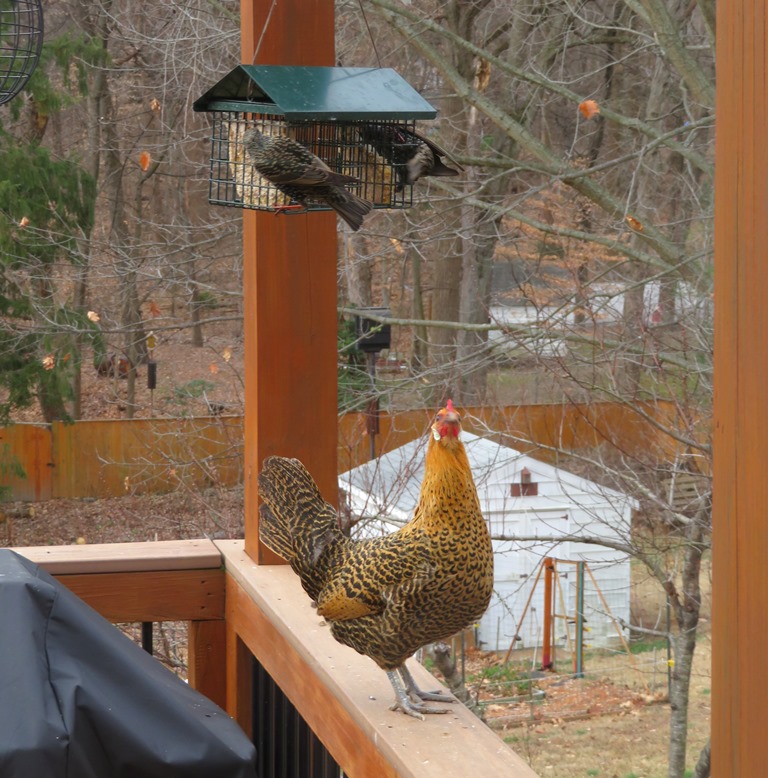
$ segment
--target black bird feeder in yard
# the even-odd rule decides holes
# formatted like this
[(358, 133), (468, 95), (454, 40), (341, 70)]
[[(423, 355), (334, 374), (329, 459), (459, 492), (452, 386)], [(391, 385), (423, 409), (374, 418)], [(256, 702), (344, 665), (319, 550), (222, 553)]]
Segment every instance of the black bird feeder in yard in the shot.
[(23, 89), (39, 62), (43, 41), (43, 12), (41, 0), (7, 0), (0, 5), (0, 105), (13, 99)]
[(376, 353), (390, 348), (391, 340), (391, 325), (369, 318), (370, 314), (382, 318), (389, 318), (391, 314), (390, 308), (372, 307), (359, 309), (359, 314), (355, 316), (357, 347), (365, 353)]
[[(434, 119), (437, 111), (392, 69), (366, 68), (240, 65), (194, 102), (194, 110), (213, 114), (209, 201), (214, 204), (271, 211), (295, 204), (291, 197), (255, 170), (243, 138), (252, 127), (265, 138), (286, 137), (299, 143), (337, 174), (355, 179), (344, 183), (344, 189), (369, 202), (375, 208), (400, 209), (413, 205), (412, 184), (408, 182), (406, 163), (421, 142), (413, 134), (417, 119)], [(310, 197), (302, 199), (308, 210), (329, 210), (328, 204)]]
[(389, 349), (391, 344), (391, 326), (368, 317), (372, 315), (382, 318), (389, 318), (391, 314), (389, 308), (375, 307), (359, 309), (359, 314), (355, 316), (357, 343), (357, 348), (366, 354), (368, 371), (373, 395), (367, 406), (366, 413), (366, 429), (369, 437), (370, 455), (372, 461), (376, 456), (375, 439), (380, 431), (380, 415), (379, 398), (376, 389), (376, 362), (379, 352), (385, 349)]

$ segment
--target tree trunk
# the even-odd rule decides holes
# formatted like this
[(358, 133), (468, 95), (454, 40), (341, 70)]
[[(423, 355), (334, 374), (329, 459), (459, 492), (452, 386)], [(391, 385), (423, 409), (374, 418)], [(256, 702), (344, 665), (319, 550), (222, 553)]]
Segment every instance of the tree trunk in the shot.
[[(458, 209), (453, 213), (445, 213), (444, 236), (434, 244), (432, 263), (432, 271), (431, 320), (436, 321), (449, 321), (454, 322), (459, 320), (459, 308), (462, 261), (458, 231), (458, 226), (455, 222), (459, 216)], [(449, 385), (453, 383), (452, 363), (455, 357), (456, 330), (436, 327), (432, 327), (430, 333), (430, 351), (432, 363), (445, 367), (443, 374), (445, 382)]]
[(187, 270), (189, 282), (192, 288), (190, 298), (190, 314), (192, 325), (191, 342), (194, 347), (202, 348), (204, 344), (204, 339), (201, 321), (201, 307), (200, 293), (196, 276), (195, 260), (190, 260)]
[[(424, 321), (426, 317), (424, 305), (422, 283), (422, 264), (421, 255), (418, 250), (410, 246), (407, 250), (410, 261), (412, 292), (412, 308), (411, 312), (414, 319)], [(423, 326), (415, 326), (413, 329), (411, 357), (411, 368), (414, 373), (419, 373), (427, 367), (428, 355), (428, 341), (427, 328)]]
[(687, 529), (687, 542), (682, 571), (681, 592), (671, 589), (671, 597), (678, 627), (678, 634), (674, 642), (674, 666), (671, 677), (670, 696), (670, 725), (668, 778), (683, 778), (685, 773), (690, 685), (701, 603), (700, 579), (702, 554), (706, 546), (703, 542), (705, 526), (709, 525), (709, 507), (699, 510)]
[(340, 249), (343, 253), (341, 265), (343, 270), (347, 298), (353, 307), (372, 307), (372, 262), (366, 254), (362, 237), (346, 230), (340, 242)]

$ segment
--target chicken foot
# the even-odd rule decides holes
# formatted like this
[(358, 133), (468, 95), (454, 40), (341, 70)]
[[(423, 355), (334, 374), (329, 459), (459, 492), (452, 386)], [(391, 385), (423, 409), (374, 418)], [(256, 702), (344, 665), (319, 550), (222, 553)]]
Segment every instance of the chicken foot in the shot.
[(451, 693), (444, 693), (439, 691), (429, 692), (421, 690), (417, 685), (407, 666), (404, 664), (398, 669), (404, 682), (408, 694), (412, 697), (414, 695), (423, 701), (432, 701), (454, 703), (458, 701)]
[(420, 702), (416, 702), (414, 698), (418, 698), (423, 701), (457, 702), (454, 697), (445, 694), (434, 692), (426, 692), (419, 689), (407, 668), (403, 665), (398, 670), (386, 671), (388, 677), (397, 697), (395, 703), (391, 706), (391, 710), (399, 710), (408, 715), (423, 720), (423, 713), (430, 714), (442, 714), (449, 713), (448, 709), (442, 708), (433, 708)]

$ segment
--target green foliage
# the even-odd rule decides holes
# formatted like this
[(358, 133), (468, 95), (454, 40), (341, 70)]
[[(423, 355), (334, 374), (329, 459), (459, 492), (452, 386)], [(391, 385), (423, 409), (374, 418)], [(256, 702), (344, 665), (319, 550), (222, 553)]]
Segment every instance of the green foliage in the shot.
[(26, 473), (18, 459), (12, 452), (9, 444), (5, 443), (0, 449), (0, 500), (4, 499), (9, 493), (11, 488), (2, 483), (8, 475), (12, 475), (18, 478), (23, 479), (27, 477)]
[(204, 379), (194, 379), (180, 386), (174, 387), (173, 391), (174, 397), (180, 401), (186, 401), (190, 399), (198, 399), (207, 392), (211, 391), (215, 388), (215, 384)]
[[(93, 226), (96, 183), (78, 164), (67, 160), (53, 160), (47, 149), (35, 145), (13, 146), (5, 135), (5, 148), (0, 147), (0, 317), (0, 386), (6, 389), (7, 397), (0, 405), (0, 422), (7, 422), (13, 409), (28, 406), (38, 397), (47, 420), (67, 417), (65, 404), (72, 396), (72, 378), (79, 363), (76, 333), (83, 330), (95, 344), (101, 340), (101, 333), (87, 318), (57, 297), (53, 280), (55, 263), (60, 260), (79, 263), (78, 240), (89, 233)], [(43, 366), (43, 358), (53, 354), (54, 364)]]
[(176, 414), (185, 416), (191, 414), (191, 407), (192, 402), (199, 399), (209, 392), (215, 389), (215, 384), (204, 379), (195, 379), (186, 383), (174, 387), (172, 391), (171, 401), (177, 406)]
[[(49, 151), (35, 142), (21, 145), (0, 125), (0, 386), (6, 390), (6, 398), (0, 405), (0, 422), (7, 421), (14, 408), (29, 406), (37, 396), (46, 419), (67, 418), (66, 402), (73, 397), (73, 380), (80, 361), (78, 332), (83, 333), (99, 353), (105, 351), (101, 330), (59, 297), (53, 278), (55, 264), (63, 260), (77, 265), (81, 260), (77, 244), (93, 230), (97, 182), (75, 161), (53, 159)], [(50, 115), (87, 94), (87, 75), (92, 66), (106, 64), (107, 53), (100, 41), (68, 33), (55, 37), (47, 37), (42, 48), (40, 62), (24, 89), (28, 99), (10, 102), (10, 116), (15, 122), (24, 108), (30, 107), (39, 142)], [(43, 366), (43, 359), (50, 355), (54, 359)]]
[(192, 303), (193, 307), (202, 310), (214, 310), (219, 307), (220, 303), (217, 297), (213, 292), (206, 290), (199, 290), (196, 295)]
[(667, 638), (660, 638), (645, 640), (634, 642), (630, 642), (630, 652), (633, 654), (639, 654), (649, 652), (656, 650), (666, 650), (668, 647), (668, 643)]
[[(24, 91), (33, 101), (38, 115), (46, 117), (77, 101), (81, 97), (87, 94), (87, 78), (89, 67), (104, 65), (108, 63), (108, 55), (101, 41), (84, 36), (68, 33), (44, 41), (39, 63), (26, 85)], [(17, 120), (24, 105), (23, 101), (15, 100), (9, 103), (12, 120)], [(52, 80), (51, 75), (54, 71), (58, 73), (59, 78)], [(59, 84), (63, 84), (64, 90), (60, 88)]]
[[(17, 263), (25, 261), (31, 256), (40, 262), (50, 262), (65, 253), (75, 258), (76, 241), (80, 237), (89, 234), (93, 226), (96, 191), (96, 182), (77, 163), (67, 160), (53, 160), (46, 148), (35, 145), (12, 146), (6, 143), (6, 147), (0, 150), (0, 239), (3, 252)], [(27, 219), (29, 223), (25, 228), (19, 227), (22, 219)]]
[(472, 677), (472, 681), (482, 681), (489, 684), (493, 684), (496, 692), (506, 696), (526, 695), (530, 693), (535, 685), (535, 681), (527, 677), (526, 673), (514, 665), (508, 664), (504, 665), (494, 665), (483, 668), (477, 675)]

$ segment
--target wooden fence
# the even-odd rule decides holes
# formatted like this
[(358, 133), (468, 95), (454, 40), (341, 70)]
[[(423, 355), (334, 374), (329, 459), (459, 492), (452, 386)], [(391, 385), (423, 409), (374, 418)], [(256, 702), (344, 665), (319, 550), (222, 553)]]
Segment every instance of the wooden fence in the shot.
[[(44, 425), (22, 423), (0, 428), (0, 485), (9, 487), (3, 497), (5, 501), (42, 501), (59, 498), (112, 497), (126, 494), (169, 492), (179, 487), (232, 486), (242, 482), (243, 456), (243, 417), (197, 417), (181, 419), (96, 420)], [(538, 405), (463, 409), (464, 427), (477, 434), (498, 433), (506, 444), (547, 459), (547, 446), (573, 451), (594, 449), (609, 440), (624, 453), (653, 452), (657, 461), (673, 460), (677, 451), (675, 441), (635, 411), (623, 405), (606, 403), (586, 405)], [(420, 410), (381, 415), (376, 443), (377, 454), (385, 453), (423, 434), (430, 421), (433, 411)], [(368, 460), (371, 451), (365, 414), (347, 414), (340, 417), (338, 429), (338, 471), (343, 472)], [(658, 404), (642, 409), (661, 420), (671, 409)], [(26, 477), (18, 475), (19, 465)]]

